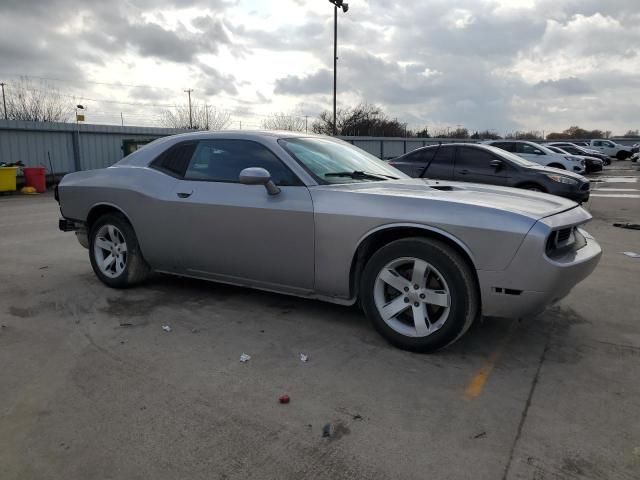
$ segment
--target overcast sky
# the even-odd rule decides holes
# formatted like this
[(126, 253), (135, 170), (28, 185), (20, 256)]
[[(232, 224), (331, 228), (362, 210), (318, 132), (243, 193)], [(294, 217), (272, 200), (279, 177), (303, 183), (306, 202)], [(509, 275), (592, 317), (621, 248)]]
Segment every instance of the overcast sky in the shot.
[[(471, 129), (494, 129), (501, 133), (518, 129), (557, 130), (573, 125), (611, 130), (617, 134), (640, 127), (640, 0), (423, 0), (414, 2), (393, 0), (351, 0), (349, 13), (339, 15), (339, 105), (354, 105), (361, 101), (382, 105), (387, 113), (412, 126), (438, 127), (462, 125)], [(194, 100), (230, 110), (236, 122), (257, 127), (265, 114), (295, 109), (311, 117), (331, 107), (332, 84), (333, 10), (328, 0), (101, 0), (0, 0), (0, 80), (11, 84), (19, 74), (65, 80), (53, 83), (66, 94), (107, 100), (111, 103), (86, 100), (88, 121), (107, 121), (124, 110), (128, 123), (150, 123), (159, 107), (119, 103), (173, 104), (187, 101), (183, 90), (192, 87)]]

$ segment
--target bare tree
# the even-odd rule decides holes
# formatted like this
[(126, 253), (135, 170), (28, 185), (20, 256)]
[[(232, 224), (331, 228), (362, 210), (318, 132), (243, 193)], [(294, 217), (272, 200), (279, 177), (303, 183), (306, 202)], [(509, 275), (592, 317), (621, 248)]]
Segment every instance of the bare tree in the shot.
[(74, 98), (64, 98), (58, 89), (43, 81), (35, 82), (25, 77), (22, 77), (17, 81), (5, 86), (7, 115), (8, 119), (15, 120), (43, 122), (67, 122), (72, 115), (75, 103)]
[(483, 131), (477, 131), (472, 135), (470, 137), (471, 139), (488, 140), (493, 140), (502, 139), (502, 138), (497, 132), (490, 130), (485, 130)]
[[(407, 130), (407, 125), (398, 121), (397, 119), (389, 119), (380, 108), (374, 105), (364, 103), (352, 108), (337, 109), (336, 116), (337, 131), (338, 135), (351, 136), (376, 136), (403, 137), (412, 133)], [(333, 135), (333, 118), (332, 113), (328, 111), (323, 111), (312, 126), (313, 132), (328, 135)]]
[(179, 105), (172, 109), (164, 109), (161, 113), (161, 124), (166, 127), (180, 129), (211, 130), (221, 130), (227, 128), (231, 122), (231, 114), (227, 111), (219, 110), (212, 106), (195, 104), (191, 105), (191, 116), (188, 105)]
[(459, 127), (455, 129), (453, 129), (449, 128), (441, 128), (433, 130), (432, 134), (433, 138), (444, 138), (461, 139), (465, 139), (470, 138), (470, 135), (468, 129)]
[(307, 122), (304, 116), (294, 112), (288, 113), (277, 113), (269, 117), (262, 121), (262, 128), (268, 130), (282, 130), (303, 132), (307, 130)]
[(514, 139), (535, 141), (538, 140), (544, 140), (544, 139), (540, 131), (515, 131), (505, 135), (505, 139)]
[(584, 139), (601, 138), (603, 137), (608, 138), (611, 133), (610, 131), (594, 130), (586, 130), (581, 128), (577, 126), (572, 126), (562, 132), (555, 132), (551, 133), (545, 137), (549, 140), (566, 139)]

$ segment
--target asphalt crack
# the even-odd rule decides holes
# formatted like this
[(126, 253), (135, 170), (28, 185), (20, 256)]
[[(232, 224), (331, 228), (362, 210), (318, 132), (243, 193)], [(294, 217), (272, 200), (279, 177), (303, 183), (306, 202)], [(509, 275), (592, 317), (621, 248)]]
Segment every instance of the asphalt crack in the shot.
[(512, 465), (515, 452), (518, 443), (521, 437), (524, 426), (532, 400), (539, 378), (542, 366), (544, 363), (551, 344), (551, 340), (555, 329), (555, 317), (552, 322), (544, 349), (538, 363), (536, 371), (532, 381), (526, 402), (523, 410), (521, 416), (516, 435), (510, 449), (508, 460), (501, 480), (507, 480)]

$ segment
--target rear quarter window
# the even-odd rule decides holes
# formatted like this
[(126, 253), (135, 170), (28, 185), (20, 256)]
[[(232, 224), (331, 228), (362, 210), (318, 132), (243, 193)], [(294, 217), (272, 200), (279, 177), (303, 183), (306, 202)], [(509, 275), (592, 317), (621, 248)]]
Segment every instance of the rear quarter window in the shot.
[(170, 147), (156, 158), (150, 165), (150, 167), (172, 176), (179, 178), (183, 177), (197, 146), (197, 142), (191, 141), (189, 142), (181, 142)]

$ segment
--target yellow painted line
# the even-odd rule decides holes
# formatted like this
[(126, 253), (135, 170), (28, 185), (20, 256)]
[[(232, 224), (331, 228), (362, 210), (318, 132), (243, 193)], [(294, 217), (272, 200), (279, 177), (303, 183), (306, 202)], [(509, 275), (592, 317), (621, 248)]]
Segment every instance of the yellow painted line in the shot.
[(482, 366), (472, 378), (467, 385), (464, 392), (464, 398), (467, 400), (471, 400), (477, 397), (481, 394), (490, 375), (502, 355), (514, 332), (519, 324), (519, 320), (514, 320), (509, 327), (507, 332), (495, 349), (489, 356)]

